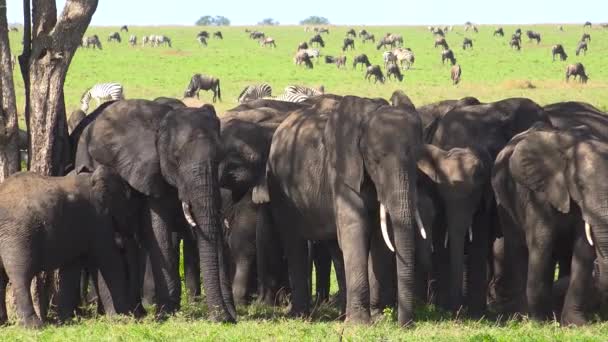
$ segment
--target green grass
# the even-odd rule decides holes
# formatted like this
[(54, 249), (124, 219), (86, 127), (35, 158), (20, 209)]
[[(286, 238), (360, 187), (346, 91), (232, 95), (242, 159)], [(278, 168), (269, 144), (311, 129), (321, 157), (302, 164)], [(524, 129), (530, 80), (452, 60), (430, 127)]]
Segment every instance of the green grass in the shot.
[[(580, 25), (565, 27), (566, 32), (558, 32), (555, 25), (545, 26), (522, 26), (522, 30), (533, 29), (542, 33), (544, 42), (538, 46), (523, 39), (523, 50), (518, 53), (508, 47), (508, 38), (492, 38), (493, 27), (480, 27), (480, 34), (464, 33), (460, 26), (446, 36), (463, 70), (462, 84), (457, 87), (451, 86), (448, 66), (441, 66), (439, 49), (433, 49), (433, 37), (425, 27), (366, 27), (379, 38), (386, 32), (403, 34), (406, 46), (412, 48), (416, 55), (415, 68), (406, 72), (403, 84), (391, 81), (384, 85), (369, 83), (363, 80), (363, 70), (353, 71), (351, 65), (354, 54), (367, 53), (374, 64), (382, 64), (382, 55), (373, 44), (363, 45), (357, 38), (355, 52), (347, 52), (349, 68), (337, 71), (334, 65), (317, 64), (313, 70), (296, 67), (292, 60), (297, 44), (312, 37), (300, 27), (265, 27), (261, 29), (277, 40), (278, 49), (263, 49), (245, 35), (243, 27), (222, 28), (224, 41), (211, 39), (207, 48), (200, 48), (194, 38), (200, 27), (131, 27), (129, 34), (165, 34), (173, 38), (173, 48), (131, 48), (127, 45), (128, 35), (122, 34), (123, 44), (106, 43), (107, 35), (119, 27), (91, 27), (86, 35), (97, 33), (102, 39), (103, 51), (80, 49), (73, 60), (65, 83), (65, 96), (68, 111), (77, 109), (82, 92), (95, 83), (116, 81), (122, 83), (128, 98), (181, 97), (191, 75), (198, 72), (221, 78), (223, 102), (217, 104), (219, 114), (236, 105), (236, 98), (243, 86), (264, 81), (270, 83), (276, 96), (289, 84), (318, 85), (323, 84), (328, 92), (388, 98), (394, 89), (404, 89), (417, 106), (444, 99), (475, 95), (482, 101), (491, 101), (514, 96), (530, 97), (541, 104), (567, 100), (586, 101), (606, 111), (608, 107), (606, 92), (608, 84), (608, 30), (591, 29), (592, 40), (588, 56), (575, 57), (574, 50), (583, 31)], [(387, 313), (383, 320), (369, 327), (343, 324), (334, 308), (323, 307), (316, 311), (310, 320), (293, 320), (286, 317), (283, 310), (254, 305), (246, 308), (239, 308), (239, 323), (235, 325), (220, 325), (206, 322), (204, 305), (187, 305), (180, 313), (164, 322), (156, 322), (150, 316), (139, 322), (129, 318), (111, 319), (104, 317), (83, 318), (75, 324), (63, 326), (48, 326), (40, 331), (28, 331), (16, 326), (0, 328), (0, 341), (50, 341), (83, 340), (89, 341), (178, 340), (240, 341), (244, 340), (333, 341), (345, 340), (356, 341), (605, 341), (608, 334), (608, 323), (595, 323), (583, 328), (561, 328), (555, 323), (540, 324), (525, 320), (500, 322), (490, 321), (452, 320), (430, 307), (419, 308), (417, 326), (412, 329), (399, 329), (392, 314)], [(585, 63), (590, 80), (586, 86), (564, 82), (565, 65), (578, 61)], [(323, 54), (338, 55), (347, 27), (332, 27), (330, 35), (324, 35), (327, 45)], [(550, 45), (562, 43), (569, 55), (569, 62), (551, 62)], [(15, 70), (19, 112), (23, 112), (23, 84), (19, 72)], [(463, 36), (473, 37), (475, 48), (469, 51), (461, 51)], [(20, 34), (9, 33), (14, 53), (19, 53)], [(201, 92), (201, 100), (211, 101), (211, 93)], [(504, 26), (508, 37), (516, 26)], [(524, 86), (527, 80), (536, 87), (530, 90)]]

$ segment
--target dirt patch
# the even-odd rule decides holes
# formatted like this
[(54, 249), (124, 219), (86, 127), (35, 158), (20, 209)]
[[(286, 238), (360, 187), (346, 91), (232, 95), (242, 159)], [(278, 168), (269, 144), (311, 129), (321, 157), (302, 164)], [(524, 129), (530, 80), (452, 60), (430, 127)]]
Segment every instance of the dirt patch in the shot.
[(160, 53), (164, 55), (177, 56), (188, 56), (192, 55), (192, 53), (179, 50), (164, 50)]
[(502, 87), (508, 89), (534, 89), (537, 87), (529, 80), (508, 80), (502, 83)]

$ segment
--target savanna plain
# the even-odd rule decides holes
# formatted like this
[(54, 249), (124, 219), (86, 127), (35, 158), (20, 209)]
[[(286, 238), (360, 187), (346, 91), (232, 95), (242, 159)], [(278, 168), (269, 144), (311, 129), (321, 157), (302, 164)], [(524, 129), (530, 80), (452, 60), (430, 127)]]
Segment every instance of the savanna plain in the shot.
[[(314, 32), (305, 32), (302, 26), (252, 27), (275, 39), (277, 48), (262, 48), (257, 41), (249, 39), (244, 27), (129, 27), (129, 33), (121, 33), (123, 43), (108, 43), (105, 38), (120, 27), (89, 27), (86, 35), (98, 34), (103, 44), (103, 50), (79, 49), (72, 62), (65, 83), (65, 99), (68, 113), (78, 108), (81, 94), (95, 83), (116, 82), (123, 84), (126, 97), (151, 99), (161, 96), (181, 98), (191, 76), (195, 73), (213, 75), (221, 80), (222, 101), (215, 104), (218, 115), (237, 105), (237, 96), (246, 85), (267, 82), (273, 87), (273, 95), (279, 95), (287, 85), (324, 86), (327, 93), (388, 98), (394, 89), (404, 90), (417, 106), (441, 100), (474, 96), (484, 103), (510, 97), (528, 97), (542, 105), (568, 100), (588, 102), (604, 111), (608, 111), (608, 29), (596, 28), (584, 30), (578, 25), (565, 25), (562, 33), (557, 25), (537, 25), (503, 26), (506, 37), (493, 37), (493, 31), (499, 25), (479, 27), (479, 33), (465, 32), (461, 24), (445, 36), (462, 68), (462, 82), (457, 86), (451, 85), (449, 64), (441, 65), (440, 48), (434, 48), (434, 37), (426, 27), (374, 27), (352, 26), (356, 31), (364, 28), (379, 38), (388, 32), (403, 35), (406, 46), (412, 49), (416, 57), (413, 67), (405, 72), (403, 82), (391, 81), (376, 84), (364, 80), (364, 71), (352, 67), (353, 56), (365, 53), (373, 64), (383, 65), (382, 50), (378, 51), (373, 43), (364, 44), (356, 38), (356, 50), (346, 52), (347, 68), (339, 69), (321, 60), (310, 70), (294, 65), (293, 57), (299, 43), (310, 39)], [(317, 308), (310, 318), (298, 320), (287, 318), (285, 309), (254, 305), (239, 308), (239, 322), (235, 326), (207, 322), (204, 304), (187, 304), (184, 297), (182, 311), (160, 323), (149, 316), (140, 321), (128, 317), (110, 318), (90, 314), (72, 324), (57, 326), (50, 325), (39, 331), (29, 331), (14, 325), (0, 329), (0, 341), (124, 341), (139, 340), (162, 341), (236, 341), (259, 340), (300, 341), (608, 341), (608, 323), (594, 323), (582, 328), (561, 328), (557, 322), (537, 323), (524, 318), (489, 317), (478, 320), (455, 319), (431, 306), (420, 305), (417, 311), (417, 322), (414, 328), (399, 328), (392, 311), (386, 310), (384, 317), (369, 327), (344, 324), (333, 306), (324, 304)], [(342, 42), (349, 27), (329, 27), (330, 33), (323, 36), (327, 47), (321, 49), (322, 55), (341, 56)], [(542, 33), (542, 43), (530, 42), (523, 34), (521, 51), (512, 50), (507, 43), (517, 27)], [(577, 62), (583, 63), (590, 80), (584, 86), (575, 81), (565, 82), (566, 65)], [(172, 39), (172, 47), (141, 47), (141, 36), (151, 34), (164, 34)], [(208, 47), (200, 47), (195, 35), (202, 30), (223, 32), (224, 40), (208, 39)], [(592, 35), (587, 55), (575, 56), (575, 48), (584, 31)], [(569, 57), (567, 61), (551, 61), (551, 46), (562, 43)], [(23, 113), (23, 82), (16, 67), (15, 78), (19, 114)], [(20, 54), (21, 33), (10, 32), (12, 54)], [(474, 49), (461, 50), (464, 37), (473, 39)], [(138, 46), (130, 47), (127, 40), (132, 33), (138, 37)], [(200, 101), (211, 102), (212, 93), (200, 92)], [(332, 292), (338, 285), (332, 280)]]

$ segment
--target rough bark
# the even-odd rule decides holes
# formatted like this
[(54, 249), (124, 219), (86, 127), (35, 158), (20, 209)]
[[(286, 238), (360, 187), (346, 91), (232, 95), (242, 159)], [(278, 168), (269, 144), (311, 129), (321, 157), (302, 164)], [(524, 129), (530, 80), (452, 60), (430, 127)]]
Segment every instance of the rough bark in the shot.
[(11, 54), (8, 36), (8, 32), (6, 0), (0, 0), (0, 182), (4, 181), (9, 175), (18, 171), (20, 167), (18, 145), (18, 126), (15, 93), (11, 60)]
[[(31, 25), (31, 41), (29, 47), (24, 47), (24, 52), (20, 59), (25, 83), (28, 87), (26, 91), (26, 117), (30, 134), (29, 151), (29, 169), (44, 175), (62, 175), (66, 161), (67, 141), (67, 123), (63, 98), (63, 86), (68, 68), (95, 11), (98, 4), (98, 0), (68, 0), (58, 20), (55, 1), (32, 0)], [(24, 37), (24, 44), (28, 43), (28, 37)], [(27, 26), (23, 35), (28, 35)], [(28, 22), (27, 13), (24, 22)]]

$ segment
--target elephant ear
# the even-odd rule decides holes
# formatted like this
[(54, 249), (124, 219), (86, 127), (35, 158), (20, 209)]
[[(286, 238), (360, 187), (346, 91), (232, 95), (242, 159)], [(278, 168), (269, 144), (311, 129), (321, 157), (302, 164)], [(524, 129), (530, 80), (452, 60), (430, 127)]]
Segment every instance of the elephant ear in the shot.
[(149, 196), (159, 197), (168, 189), (168, 185), (163, 178), (160, 167), (159, 154), (156, 146), (157, 134), (161, 120), (171, 108), (151, 101), (143, 100), (126, 100), (118, 102), (101, 115), (97, 119), (90, 128), (90, 142), (88, 148), (89, 155), (98, 163), (112, 168), (137, 191)]
[(102, 215), (110, 215), (120, 227), (114, 227), (123, 230), (131, 228), (127, 222), (130, 207), (129, 202), (132, 196), (130, 187), (122, 180), (121, 176), (110, 168), (105, 166), (98, 166), (92, 174), (90, 179), (91, 187), (91, 198), (93, 202), (98, 207), (99, 211)]
[(418, 158), (417, 165), (418, 169), (428, 176), (434, 183), (442, 183), (442, 175), (439, 169), (439, 165), (438, 164), (445, 152), (439, 148), (433, 145), (427, 144), (423, 144), (418, 150)]
[(527, 135), (524, 139), (515, 146), (514, 150), (509, 162), (509, 169), (515, 181), (523, 185), (534, 192), (542, 193), (550, 204), (562, 213), (568, 213), (570, 209), (570, 195), (566, 178), (567, 158), (561, 149), (563, 143), (560, 138), (560, 134), (554, 131), (533, 131)]
[(364, 166), (362, 154), (360, 150), (360, 142), (363, 132), (363, 126), (373, 112), (382, 105), (388, 105), (387, 101), (380, 99), (369, 99), (352, 96), (345, 96), (336, 110), (328, 115), (329, 116), (324, 133), (324, 142), (328, 153), (330, 169), (336, 171), (334, 182), (339, 180), (355, 191), (359, 192), (364, 176)]

